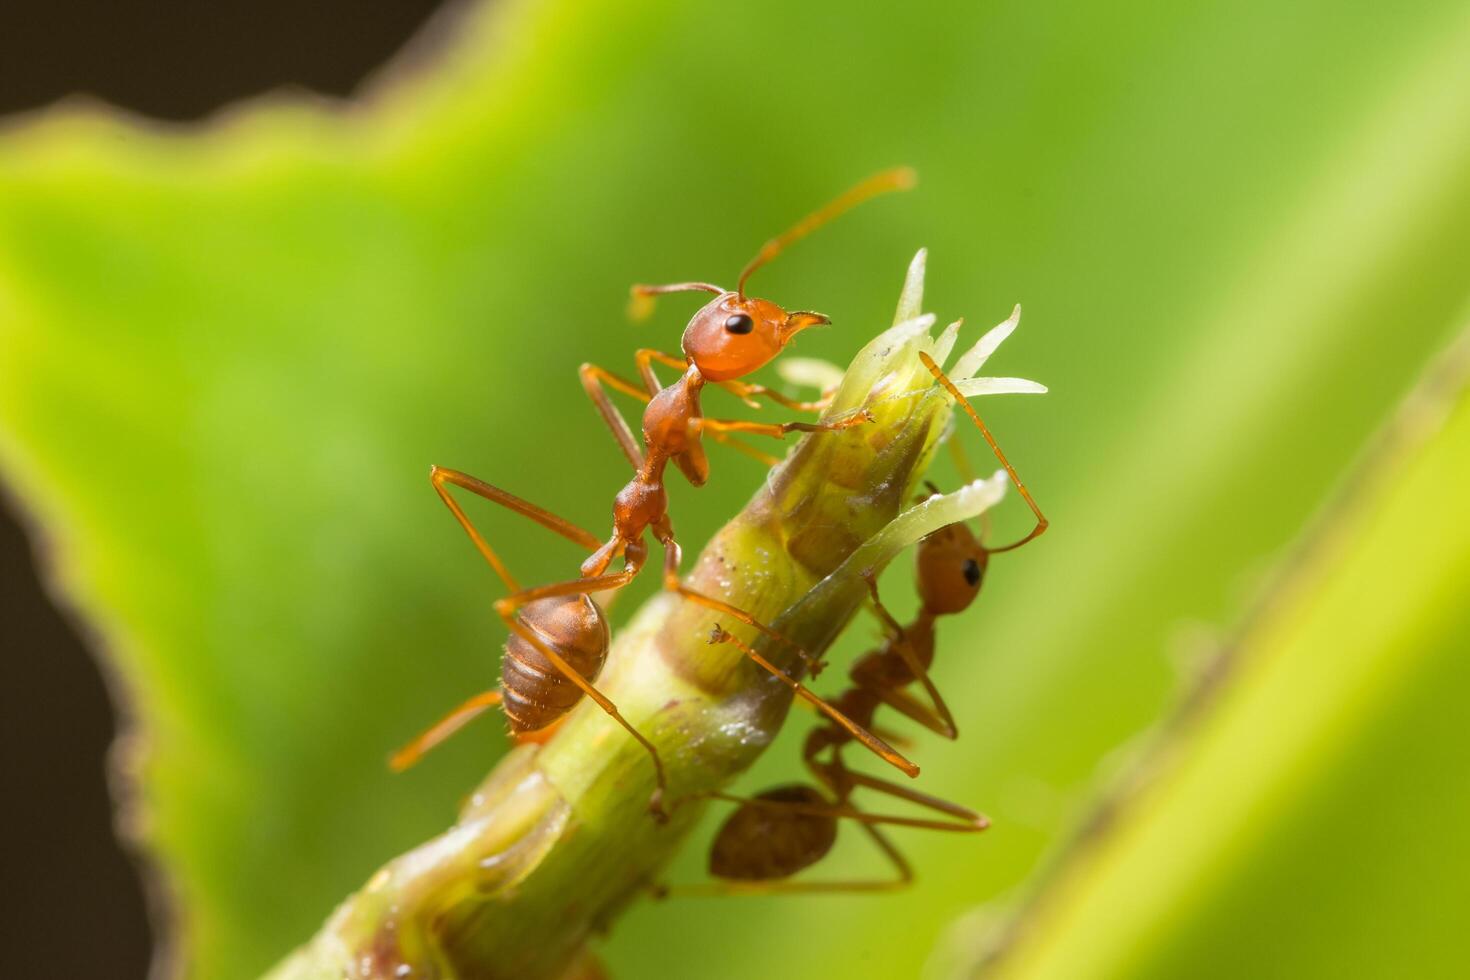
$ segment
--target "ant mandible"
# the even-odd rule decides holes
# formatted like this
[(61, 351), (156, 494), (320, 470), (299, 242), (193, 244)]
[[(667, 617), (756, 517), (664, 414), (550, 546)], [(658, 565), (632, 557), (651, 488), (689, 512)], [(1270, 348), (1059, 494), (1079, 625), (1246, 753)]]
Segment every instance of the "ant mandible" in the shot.
[[(990, 825), (986, 817), (966, 807), (852, 770), (845, 763), (841, 751), (852, 741), (847, 731), (829, 724), (811, 730), (803, 746), (802, 760), (818, 785), (799, 783), (781, 785), (749, 798), (716, 791), (709, 797), (740, 804), (719, 829), (710, 849), (709, 872), (720, 881), (673, 889), (684, 894), (737, 894), (889, 890), (912, 883), (913, 868), (878, 826), (891, 825), (954, 832), (980, 832)], [(860, 726), (873, 729), (876, 710), (885, 704), (948, 740), (959, 735), (953, 716), (929, 676), (935, 653), (936, 618), (964, 612), (977, 597), (992, 555), (1017, 549), (1043, 534), (1050, 524), (975, 410), (929, 355), (920, 353), (924, 365), (976, 424), (1037, 520), (1027, 535), (1001, 547), (990, 547), (963, 522), (942, 527), (921, 540), (916, 551), (916, 581), (921, 607), (912, 624), (902, 627), (881, 602), (873, 572), (864, 573), (875, 610), (887, 629), (886, 643), (858, 659), (849, 672), (851, 686), (835, 700), (839, 709)], [(875, 880), (795, 881), (786, 880), (823, 858), (835, 843), (838, 819), (856, 820), (895, 868), (896, 878)], [(942, 820), (867, 813), (853, 805), (852, 796), (859, 787), (882, 793), (942, 814)], [(904, 689), (916, 682), (926, 691), (928, 705)], [(718, 640), (739, 644), (738, 639), (723, 633)], [(960, 470), (968, 477), (968, 468), (959, 456)]]
[[(472, 697), (392, 758), (393, 768), (404, 769), (484, 710), (500, 704), (518, 741), (540, 741), (585, 693), (647, 750), (655, 769), (656, 786), (648, 807), (660, 819), (667, 778), (658, 751), (592, 683), (607, 656), (610, 633), (604, 612), (590, 594), (622, 589), (636, 577), (649, 556), (643, 534), (650, 531), (664, 550), (663, 583), (668, 590), (792, 646), (810, 664), (807, 652), (742, 610), (685, 587), (679, 577), (681, 553), (668, 513), (665, 472), (671, 460), (695, 487), (706, 483), (710, 469), (700, 440), (704, 433), (725, 442), (737, 431), (782, 438), (790, 432), (838, 431), (873, 420), (866, 411), (823, 422), (762, 423), (704, 417), (699, 398), (705, 383), (717, 384), (748, 400), (759, 394), (794, 408), (820, 410), (822, 404), (795, 402), (761, 386), (738, 381), (774, 359), (802, 329), (830, 322), (825, 315), (808, 311), (787, 312), (772, 301), (745, 296), (745, 285), (752, 273), (821, 225), (876, 194), (912, 187), (914, 172), (903, 167), (874, 175), (765, 244), (741, 273), (734, 292), (701, 281), (631, 288), (635, 303), (645, 309), (655, 295), (702, 290), (716, 295), (690, 321), (682, 338), (683, 359), (651, 349), (636, 354), (642, 388), (597, 365), (583, 363), (579, 373), (585, 389), (636, 473), (615, 498), (613, 532), (606, 543), (569, 521), (463, 472), (432, 466), (430, 480), (443, 501), (511, 593), (493, 605), (509, 630), (499, 688)], [(591, 551), (575, 579), (523, 590), (450, 493), (455, 485), (518, 513)], [(746, 654), (823, 712), (844, 732), (912, 777), (919, 768), (745, 644)], [(646, 401), (642, 422), (642, 448), (610, 397), (607, 387)], [(655, 361), (680, 367), (685, 373), (670, 386), (660, 386), (652, 366)], [(609, 572), (610, 563), (621, 556), (622, 568)]]

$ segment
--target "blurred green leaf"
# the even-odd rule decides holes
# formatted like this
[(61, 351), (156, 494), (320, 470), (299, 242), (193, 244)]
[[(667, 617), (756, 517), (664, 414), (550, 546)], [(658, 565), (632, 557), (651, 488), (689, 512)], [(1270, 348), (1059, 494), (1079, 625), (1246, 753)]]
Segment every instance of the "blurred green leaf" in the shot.
[[(767, 2), (746, 5), (505, 3), (468, 14), (449, 49), (421, 74), (393, 77), (351, 112), (285, 102), (242, 110), (204, 131), (163, 131), (86, 110), (52, 113), (0, 137), (0, 466), (48, 544), (59, 588), (96, 627), (146, 737), (136, 812), (184, 919), (183, 950), (198, 977), (254, 975), (300, 941), (381, 861), (438, 831), (503, 742), (488, 724), (403, 779), (386, 775), (384, 753), (493, 675), (501, 635), (489, 606), (494, 583), (426, 487), (429, 462), (471, 470), (589, 526), (601, 527), (624, 466), (575, 385), (580, 360), (626, 369), (634, 346), (675, 346), (684, 312), (671, 302), (651, 325), (625, 326), (620, 313), (629, 281), (731, 276), (763, 238), (858, 176), (900, 161), (918, 166), (920, 191), (859, 211), (759, 275), (758, 292), (833, 315), (837, 328), (801, 340), (799, 351), (845, 362), (862, 340), (848, 329), (889, 311), (898, 268), (918, 244), (931, 245), (930, 305), (983, 327), (1023, 301), (1027, 325), (992, 367), (1050, 384), (1045, 405), (986, 410), (1056, 525), (1043, 543), (995, 565), (982, 608), (944, 630), (938, 671), (965, 735), (957, 745), (922, 744), (926, 789), (987, 809), (997, 825), (978, 842), (907, 834), (921, 884), (898, 898), (645, 905), (613, 934), (606, 957), (617, 975), (914, 976), (954, 917), (1022, 881), (1077, 806), (1099, 757), (1159, 714), (1175, 682), (1164, 653), (1183, 619), (1223, 620), (1254, 570), (1298, 525), (1465, 305), (1470, 216), (1470, 22), (1449, 0), (1374, 9), (1315, 2), (1075, 7), (922, 4), (904, 9)], [(673, 490), (680, 536), (700, 542), (734, 512), (763, 476), (751, 461), (718, 453), (711, 487)], [(491, 514), (484, 518), (525, 580), (566, 575), (576, 553)], [(791, 774), (796, 744), (782, 740), (747, 787)], [(912, 585), (900, 569), (884, 585), (899, 609)], [(687, 853), (682, 875), (702, 874), (701, 854)]]
[(1469, 333), (1368, 456), (1365, 468), (1264, 596), (1171, 725), (1161, 731), (1125, 782), (1011, 930), (1016, 942), (994, 951), (985, 975), (1000, 977), (1455, 977), (1464, 974), (1467, 947), (1459, 911), (1470, 901), (1470, 880), (1446, 848), (1470, 826), (1470, 788), (1461, 776), (1470, 738), (1462, 722), (1462, 702), (1470, 684), (1470, 525), (1464, 499), (1470, 476), (1470, 345)]

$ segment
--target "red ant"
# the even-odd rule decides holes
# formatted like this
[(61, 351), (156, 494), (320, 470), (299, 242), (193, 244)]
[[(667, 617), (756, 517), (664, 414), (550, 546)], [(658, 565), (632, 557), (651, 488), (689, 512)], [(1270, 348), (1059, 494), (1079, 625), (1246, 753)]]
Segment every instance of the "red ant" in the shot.
[[(822, 314), (806, 311), (788, 312), (770, 301), (746, 296), (743, 289), (751, 274), (796, 241), (867, 198), (913, 186), (913, 171), (902, 167), (868, 179), (765, 244), (743, 270), (733, 292), (702, 282), (632, 287), (635, 308), (646, 309), (656, 294), (703, 290), (716, 296), (692, 317), (682, 337), (683, 358), (653, 350), (639, 350), (635, 358), (644, 388), (592, 363), (580, 366), (582, 384), (636, 473), (615, 498), (613, 534), (605, 543), (571, 522), (465, 473), (431, 467), (431, 480), (437, 492), (511, 593), (493, 605), (511, 633), (506, 643), (499, 689), (475, 695), (394, 756), (391, 765), (401, 770), (487, 708), (501, 704), (518, 741), (537, 741), (585, 694), (624, 727), (651, 755), (657, 781), (649, 808), (661, 818), (666, 779), (658, 751), (593, 684), (608, 652), (609, 628), (603, 611), (590, 594), (622, 589), (638, 575), (649, 554), (643, 534), (650, 530), (664, 550), (663, 587), (780, 641), (791, 642), (740, 609), (686, 588), (679, 579), (681, 552), (668, 514), (665, 471), (671, 461), (695, 487), (707, 482), (709, 469), (700, 438), (705, 432), (723, 442), (735, 431), (782, 438), (791, 431), (816, 432), (841, 430), (873, 420), (866, 411), (819, 423), (790, 422), (777, 424), (707, 418), (701, 413), (700, 392), (709, 381), (748, 400), (760, 395), (796, 409), (821, 410), (823, 403), (794, 402), (763, 386), (738, 381), (773, 360), (802, 329), (831, 322)], [(523, 590), (447, 489), (452, 484), (524, 516), (591, 551), (575, 579)], [(833, 719), (843, 731), (913, 777), (919, 768), (744, 644), (747, 655)], [(641, 448), (603, 385), (645, 401)], [(677, 382), (661, 387), (652, 362), (676, 366), (684, 372)], [(608, 566), (621, 556), (622, 568), (611, 573)]]
[[(709, 872), (720, 881), (677, 888), (681, 893), (730, 894), (855, 891), (877, 891), (903, 887), (913, 881), (912, 867), (877, 825), (894, 825), (953, 832), (980, 832), (990, 825), (986, 817), (966, 807), (852, 770), (841, 757), (852, 736), (845, 730), (827, 723), (810, 732), (803, 746), (803, 761), (818, 785), (799, 783), (781, 785), (750, 798), (715, 792), (710, 797), (740, 804), (719, 829), (710, 849)], [(875, 711), (885, 704), (948, 740), (958, 737), (954, 718), (928, 674), (935, 654), (936, 618), (961, 613), (976, 599), (992, 555), (1017, 549), (1044, 533), (1049, 523), (973, 407), (928, 354), (920, 353), (923, 363), (978, 427), (1037, 520), (1033, 530), (1015, 542), (991, 549), (964, 522), (945, 526), (923, 538), (916, 549), (916, 577), (921, 609), (909, 627), (901, 626), (881, 603), (873, 571), (864, 572), (875, 610), (889, 632), (885, 644), (859, 658), (849, 672), (851, 686), (834, 701), (841, 712), (862, 727), (872, 728)], [(813, 882), (785, 880), (823, 858), (835, 843), (838, 819), (857, 820), (898, 873), (893, 879)], [(866, 813), (853, 805), (852, 796), (859, 787), (880, 792), (945, 815), (943, 820)], [(904, 690), (916, 681), (924, 688), (929, 705)], [(720, 631), (715, 640), (742, 645), (740, 640)]]

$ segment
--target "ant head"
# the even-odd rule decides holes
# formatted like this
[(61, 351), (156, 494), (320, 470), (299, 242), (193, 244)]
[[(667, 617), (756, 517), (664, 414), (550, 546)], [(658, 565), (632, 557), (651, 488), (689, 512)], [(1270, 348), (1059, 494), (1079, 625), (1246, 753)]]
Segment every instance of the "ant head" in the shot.
[(707, 380), (717, 382), (735, 379), (753, 372), (773, 359), (797, 333), (808, 327), (831, 322), (825, 315), (804, 311), (789, 313), (770, 301), (741, 295), (736, 292), (722, 292), (695, 314), (683, 334), (682, 349)]
[(750, 276), (793, 244), (852, 207), (876, 195), (913, 187), (916, 178), (912, 168), (901, 167), (875, 174), (801, 220), (785, 232), (767, 241), (741, 273), (734, 292), (703, 282), (688, 282), (665, 285), (634, 285), (630, 313), (638, 319), (650, 312), (654, 296), (666, 293), (701, 290), (717, 295), (692, 318), (682, 337), (683, 352), (707, 380), (718, 382), (732, 380), (753, 372), (774, 358), (800, 329), (830, 322), (823, 314), (804, 311), (788, 313), (772, 302), (746, 296), (745, 285)]
[(918, 592), (924, 609), (935, 614), (951, 614), (961, 612), (969, 606), (979, 592), (990, 553), (965, 523), (957, 523), (940, 528), (921, 540), (917, 549)]

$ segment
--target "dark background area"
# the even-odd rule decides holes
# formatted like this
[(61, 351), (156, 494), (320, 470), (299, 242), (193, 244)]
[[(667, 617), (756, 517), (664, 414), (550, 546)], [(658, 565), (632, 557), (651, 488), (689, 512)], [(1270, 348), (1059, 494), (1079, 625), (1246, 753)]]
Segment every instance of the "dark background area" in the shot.
[[(6, 774), (0, 828), (4, 835), (4, 888), (0, 890), (1, 962), (8, 977), (81, 979), (142, 977), (148, 969), (150, 937), (140, 876), (113, 833), (106, 758), (116, 722), (102, 679), (83, 642), (83, 632), (53, 605), (40, 582), (35, 553), (44, 544), (23, 532), (13, 498), (0, 502), (0, 718), (0, 772)], [(234, 100), (287, 86), (344, 97), (405, 44), (441, 5), (435, 0), (94, 0), (0, 2), (0, 125), (69, 96), (86, 95), (153, 118), (185, 122), (200, 119)]]

